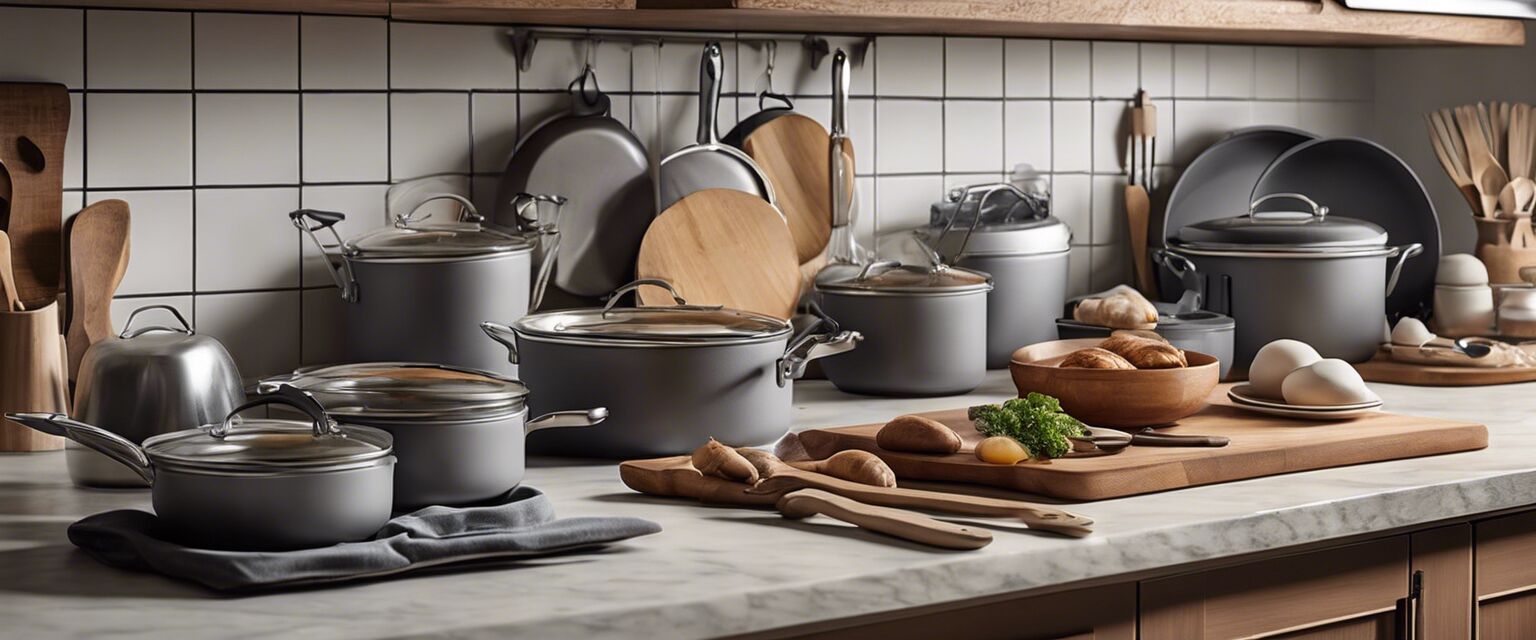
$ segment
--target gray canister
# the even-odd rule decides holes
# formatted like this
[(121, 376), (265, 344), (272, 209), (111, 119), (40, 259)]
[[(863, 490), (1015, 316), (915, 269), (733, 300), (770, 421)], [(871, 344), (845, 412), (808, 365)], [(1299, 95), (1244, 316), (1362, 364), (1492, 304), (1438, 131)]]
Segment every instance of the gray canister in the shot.
[[(1054, 339), (1056, 318), (1067, 297), (1069, 255), (1072, 232), (1064, 222), (1050, 215), (1040, 200), (1008, 184), (989, 184), (956, 189), (949, 194), (949, 206), (935, 206), (930, 227), (919, 231), (925, 243), (936, 251), (945, 263), (990, 274), (994, 285), (987, 302), (987, 369), (1005, 369), (1014, 350), (1027, 345)], [(965, 233), (954, 228), (958, 225), (970, 225)]]
[[(131, 313), (119, 338), (93, 344), (84, 354), (77, 378), (72, 415), (74, 419), (101, 427), (139, 445), (149, 437), (195, 425), (212, 424), (223, 420), (244, 398), (241, 376), (230, 354), (215, 337), (196, 334), (177, 310), (169, 305), (148, 305)], [(104, 455), (69, 441), (65, 458), (73, 482), (82, 487), (120, 488), (149, 486), (139, 474)], [(147, 326), (135, 329), (134, 320), (143, 312), (160, 309), (171, 313), (181, 326)]]

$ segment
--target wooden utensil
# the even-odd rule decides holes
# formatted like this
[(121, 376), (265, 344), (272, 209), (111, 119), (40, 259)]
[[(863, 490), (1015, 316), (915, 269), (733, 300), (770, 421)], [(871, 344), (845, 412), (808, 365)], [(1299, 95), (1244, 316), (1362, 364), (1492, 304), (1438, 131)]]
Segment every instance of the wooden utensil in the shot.
[[(633, 490), (650, 495), (691, 498), (710, 504), (756, 507), (776, 506), (791, 493), (750, 493), (751, 485), (704, 475), (694, 468), (687, 455), (646, 460), (627, 461), (620, 464), (620, 480)], [(909, 512), (892, 513), (888, 510), (875, 511), (868, 509), (849, 510), (845, 502), (822, 510), (830, 501), (823, 499), (787, 504), (791, 515), (814, 511), (874, 531), (926, 544), (935, 539), (942, 539), (956, 535), (955, 526)], [(970, 539), (989, 534), (968, 529)]]
[[(0, 413), (29, 411), (38, 412), (68, 413), (69, 409), (64, 341), (59, 331), (60, 321), (59, 304), (55, 301), (27, 311), (0, 311)], [(63, 438), (45, 434), (0, 418), (0, 451), (9, 452), (41, 451), (63, 449)]]
[(830, 180), (829, 139), (826, 129), (814, 120), (797, 112), (778, 116), (757, 128), (744, 139), (742, 148), (759, 165), (772, 185), (778, 206), (784, 217), (793, 238), (799, 263), (803, 264), (812, 261), (826, 250), (831, 234), (831, 205), (826, 186)]
[(60, 290), (62, 265), (62, 162), (70, 115), (69, 94), (61, 84), (0, 83), (0, 161), (8, 169), (12, 192), (8, 217), (3, 228), (11, 235), (14, 273), (19, 297), (29, 306), (36, 307), (56, 298)]
[(1425, 115), (1433, 149), (1444, 170), (1452, 180), (1475, 213), (1481, 211), (1481, 201), (1476, 187), (1471, 178), (1464, 153), (1453, 140), (1451, 130), (1439, 112), (1432, 112)]
[[(1498, 217), (1498, 196), (1510, 179), (1501, 166), (1495, 162), (1491, 154), (1485, 150), (1481, 152), (1483, 159), (1482, 168), (1475, 176), (1484, 209), (1484, 217)], [(1508, 216), (1513, 216), (1512, 212), (1504, 212)]]
[(9, 235), (5, 232), (0, 230), (0, 300), (3, 300), (4, 307), (0, 311), (22, 311), (23, 308), (17, 295), (16, 285), (12, 268), (12, 262)]
[(13, 182), (7, 169), (3, 161), (0, 161), (0, 229), (7, 228), (9, 223), (9, 217), (13, 192)]
[(847, 449), (862, 449), (881, 457), (903, 482), (917, 480), (982, 484), (1070, 500), (1098, 500), (1308, 470), (1479, 449), (1487, 447), (1487, 428), (1474, 423), (1380, 413), (1342, 423), (1316, 423), (1249, 413), (1235, 407), (1225, 394), (1230, 385), (1218, 385), (1209, 398), (1210, 406), (1166, 431), (1229, 437), (1231, 445), (1221, 448), (1130, 447), (1114, 456), (1056, 459), (1049, 463), (991, 464), (976, 460), (973, 447), (983, 438), (967, 418), (965, 408), (921, 413), (954, 429), (964, 443), (960, 451), (949, 455), (902, 453), (880, 449), (874, 437), (884, 423), (801, 431), (797, 439), (810, 457), (819, 458)]
[(1128, 183), (1125, 190), (1125, 201), (1131, 249), (1137, 288), (1145, 294), (1154, 297), (1157, 293), (1155, 276), (1148, 259), (1147, 251), (1150, 220), (1150, 201), (1149, 194), (1152, 184), (1152, 169), (1154, 164), (1156, 129), (1156, 108), (1146, 91), (1139, 91), (1131, 112), (1131, 136), (1128, 146)]
[(1150, 221), (1150, 199), (1145, 187), (1138, 185), (1127, 185), (1125, 189), (1125, 200), (1134, 268), (1138, 289), (1146, 295), (1155, 296), (1157, 291), (1153, 273), (1147, 256), (1148, 242), (1148, 232)]
[(865, 504), (818, 489), (804, 489), (787, 494), (776, 503), (776, 508), (787, 518), (800, 519), (820, 514), (867, 529), (935, 547), (960, 550), (975, 550), (989, 545), (993, 539), (990, 532), (936, 520), (908, 511)]
[[(735, 309), (752, 311), (786, 319), (793, 315), (800, 291), (799, 266), (794, 240), (781, 215), (772, 205), (749, 193), (726, 189), (710, 189), (688, 195), (662, 213), (646, 231), (637, 260), (637, 277), (662, 279), (672, 283), (680, 296), (695, 304), (716, 304)], [(638, 290), (643, 305), (673, 305), (672, 297), (660, 288), (650, 287)]]
[(66, 229), (68, 265), (68, 319), (65, 332), (68, 348), (69, 377), (74, 380), (82, 359), (89, 346), (112, 337), (114, 333), (111, 312), (111, 302), (129, 264), (130, 216), (128, 204), (122, 200), (110, 199), (91, 204), (71, 218)]

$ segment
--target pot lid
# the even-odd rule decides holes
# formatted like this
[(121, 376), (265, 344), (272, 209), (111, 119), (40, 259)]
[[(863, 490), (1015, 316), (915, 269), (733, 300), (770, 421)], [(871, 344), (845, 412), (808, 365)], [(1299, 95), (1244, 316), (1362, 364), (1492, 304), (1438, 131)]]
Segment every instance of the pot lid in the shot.
[[(236, 408), (222, 423), (155, 436), (144, 442), (145, 453), (157, 463), (228, 473), (332, 470), (337, 467), (372, 461), (389, 455), (392, 450), (392, 438), (387, 432), (369, 427), (337, 424), (314, 400), (293, 387), (281, 386), (271, 395), (263, 395)], [(244, 417), (237, 414), (252, 408), (274, 404), (285, 405), (309, 415), (309, 421)]]
[(480, 420), (501, 417), (522, 410), (529, 389), (519, 381), (486, 371), (435, 364), (389, 362), (372, 362), (300, 369), (292, 374), (263, 380), (259, 388), (264, 391), (286, 384), (308, 392), (332, 415), (364, 419), (463, 420)]
[[(688, 305), (668, 282), (647, 278), (629, 284), (616, 291), (605, 307), (563, 310), (527, 315), (515, 322), (513, 328), (519, 335), (539, 336), (561, 340), (575, 339), (608, 343), (652, 343), (656, 344), (697, 343), (717, 344), (760, 341), (782, 337), (791, 332), (790, 323), (778, 318), (758, 313), (715, 306)], [(615, 307), (622, 296), (643, 286), (663, 287), (673, 296), (676, 306), (644, 306), (629, 308)]]
[(926, 243), (953, 263), (963, 255), (1029, 255), (1069, 251), (1072, 231), (1064, 222), (1050, 214), (1048, 201), (1041, 197), (1026, 193), (1011, 184), (1000, 183), (952, 189), (945, 203), (934, 206), (929, 227), (921, 231)]
[(882, 294), (934, 295), (946, 295), (990, 290), (993, 286), (990, 275), (977, 271), (941, 265), (926, 267), (904, 265), (894, 261), (881, 261), (866, 265), (853, 277), (816, 283), (819, 290)]
[[(346, 242), (342, 250), (347, 256), (366, 258), (442, 258), (474, 256), (532, 250), (532, 244), (522, 237), (484, 226), (481, 217), (470, 202), (459, 196), (448, 193), (427, 198), (410, 213), (397, 215), (392, 226), (365, 234)], [(426, 203), (442, 199), (456, 200), (461, 206), (460, 219), (454, 222), (423, 223), (413, 215)]]
[[(1386, 231), (1378, 225), (1362, 220), (1328, 215), (1328, 209), (1300, 194), (1280, 193), (1263, 196), (1253, 201), (1246, 215), (1205, 221), (1185, 226), (1178, 232), (1177, 241), (1190, 245), (1251, 248), (1256, 247), (1311, 249), (1376, 247), (1385, 245), (1388, 239)], [(1257, 212), (1259, 204), (1276, 199), (1289, 199), (1306, 203), (1311, 211), (1285, 211)]]

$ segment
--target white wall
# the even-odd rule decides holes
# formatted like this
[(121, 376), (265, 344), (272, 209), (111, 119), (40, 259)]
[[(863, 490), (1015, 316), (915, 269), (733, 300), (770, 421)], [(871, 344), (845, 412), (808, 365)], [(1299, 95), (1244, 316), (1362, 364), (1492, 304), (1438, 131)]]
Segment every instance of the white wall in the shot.
[[(391, 182), (440, 171), (458, 175), (457, 189), (482, 203), (492, 197), (497, 177), (518, 137), (561, 108), (560, 92), (580, 68), (581, 46), (552, 39), (538, 44), (530, 71), (518, 73), (503, 27), (392, 22), (375, 18), (0, 7), (0, 80), (54, 80), (70, 87), (74, 110), (66, 166), (67, 207), (115, 196), (130, 201), (134, 217), (132, 261), (115, 309), (119, 323), (131, 308), (154, 301), (176, 303), (205, 332), (224, 339), (249, 377), (333, 358), (339, 300), (328, 278), (283, 214), (300, 206), (346, 211), (348, 234), (384, 224), (383, 193)], [(1052, 174), (1056, 211), (1075, 229), (1071, 264), (1073, 293), (1108, 287), (1129, 278), (1119, 162), (1125, 102), (1144, 86), (1160, 105), (1159, 163), (1165, 190), (1190, 158), (1224, 131), (1253, 124), (1286, 124), (1330, 135), (1370, 133), (1372, 53), (1362, 50), (973, 38), (879, 37), (864, 67), (854, 74), (850, 130), (855, 140), (865, 235), (920, 224), (948, 186), (1000, 179), (1023, 161)], [(603, 88), (613, 94), (616, 115), (659, 152), (675, 149), (694, 136), (698, 44), (627, 47), (609, 41), (598, 50), (596, 69)], [(720, 117), (723, 128), (754, 111), (765, 58), (753, 35), (719, 34), (725, 42), (727, 96)], [(798, 106), (824, 123), (830, 112), (828, 66), (811, 73), (795, 34), (779, 35), (776, 85), (796, 94)]]

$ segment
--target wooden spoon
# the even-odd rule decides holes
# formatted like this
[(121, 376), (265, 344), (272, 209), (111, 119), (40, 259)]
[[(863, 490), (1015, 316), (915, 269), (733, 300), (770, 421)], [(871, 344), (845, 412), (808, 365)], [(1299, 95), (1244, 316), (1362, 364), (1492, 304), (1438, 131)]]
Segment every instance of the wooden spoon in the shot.
[(10, 240), (6, 232), (0, 230), (0, 300), (3, 300), (5, 311), (20, 311), (24, 310), (19, 298), (13, 271)]
[(799, 520), (819, 513), (864, 528), (935, 547), (960, 550), (975, 550), (989, 545), (994, 537), (988, 531), (940, 521), (909, 511), (865, 504), (818, 489), (803, 489), (785, 495), (777, 501), (776, 507), (784, 517)]
[[(652, 222), (642, 241), (637, 262), (637, 277), (662, 279), (672, 284), (679, 295), (692, 304), (718, 305), (788, 319), (793, 315), (801, 287), (798, 258), (793, 237), (778, 210), (758, 196), (730, 189), (710, 189), (688, 195), (672, 205)], [(659, 287), (645, 287), (637, 292), (643, 305), (674, 305), (672, 297)]]
[[(1509, 178), (1502, 167), (1494, 160), (1488, 151), (1484, 150), (1480, 152), (1483, 157), (1482, 171), (1475, 176), (1484, 210), (1484, 215), (1489, 218), (1498, 217), (1499, 195), (1508, 183)], [(1504, 216), (1513, 216), (1513, 211), (1506, 211)]]
[(111, 313), (112, 298), (126, 271), (129, 260), (130, 216), (128, 204), (121, 200), (112, 199), (94, 203), (76, 214), (66, 225), (68, 314), (65, 335), (68, 347), (68, 367), (70, 379), (74, 379), (86, 350), (91, 345), (111, 338), (114, 334)]

